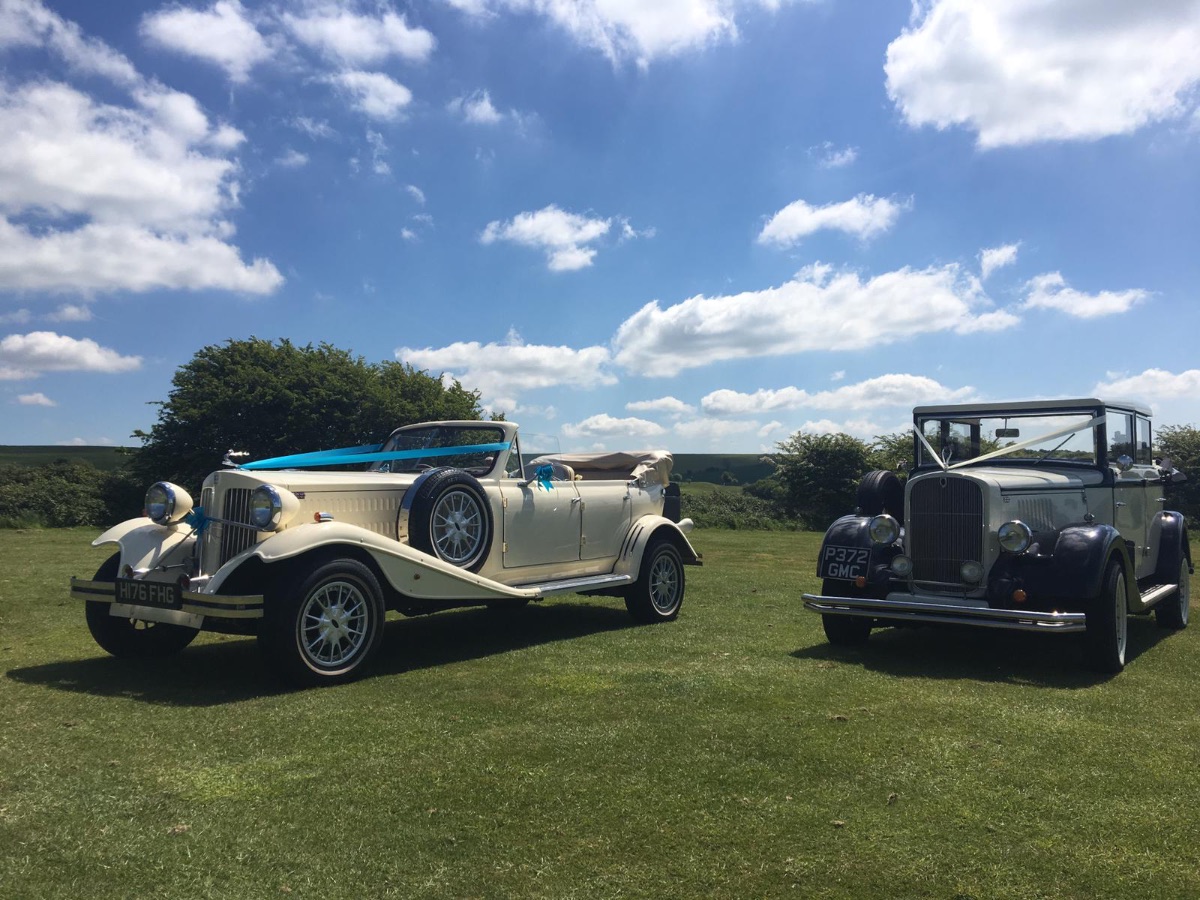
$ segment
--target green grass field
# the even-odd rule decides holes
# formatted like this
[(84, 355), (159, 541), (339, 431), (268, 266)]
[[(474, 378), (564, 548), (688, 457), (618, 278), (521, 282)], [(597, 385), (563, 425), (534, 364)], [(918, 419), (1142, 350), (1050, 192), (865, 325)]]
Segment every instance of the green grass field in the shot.
[(288, 691), (262, 667), (253, 640), (205, 636), (172, 660), (139, 663), (109, 659), (90, 641), (80, 606), (66, 596), (69, 575), (90, 574), (107, 553), (87, 546), (94, 530), (14, 531), (0, 533), (0, 896), (18, 898), (497, 897), (598, 898), (619, 897), (1192, 898), (1200, 896), (1200, 718), (1196, 714), (1200, 626), (1169, 635), (1144, 619), (1131, 622), (1131, 664), (1109, 680), (1083, 672), (1073, 638), (922, 629), (876, 633), (865, 650), (833, 650), (797, 597), (813, 587), (818, 534), (700, 530), (692, 536), (706, 566), (688, 570), (688, 597), (678, 623), (634, 628), (618, 600), (571, 598), (506, 614), (469, 610), (389, 623), (380, 665), (359, 683), (324, 690)]

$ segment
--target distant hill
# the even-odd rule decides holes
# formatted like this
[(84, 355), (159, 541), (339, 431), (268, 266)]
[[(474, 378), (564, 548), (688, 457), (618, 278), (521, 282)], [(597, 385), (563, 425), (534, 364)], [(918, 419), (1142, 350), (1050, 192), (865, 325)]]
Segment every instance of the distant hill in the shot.
[(80, 446), (0, 445), (0, 464), (13, 464), (25, 466), (35, 466), (48, 464), (59, 460), (63, 460), (89, 463), (101, 471), (109, 471), (120, 467), (124, 461), (123, 453), (130, 448), (123, 448), (107, 446)]
[(724, 473), (729, 472), (736, 479), (738, 484), (749, 484), (766, 477), (774, 471), (771, 465), (762, 461), (763, 453), (745, 454), (711, 454), (673, 453), (674, 461), (673, 473), (681, 476), (685, 482), (705, 482), (720, 484)]

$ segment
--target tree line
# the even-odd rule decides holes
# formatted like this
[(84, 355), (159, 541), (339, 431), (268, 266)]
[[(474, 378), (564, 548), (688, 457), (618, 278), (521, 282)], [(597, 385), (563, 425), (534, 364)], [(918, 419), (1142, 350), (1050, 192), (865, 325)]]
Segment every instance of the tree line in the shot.
[[(259, 459), (306, 451), (378, 443), (396, 426), (431, 420), (479, 420), (485, 415), (476, 392), (395, 361), (371, 362), (325, 343), (298, 346), (285, 339), (275, 342), (254, 337), (205, 347), (175, 373), (167, 399), (157, 403), (157, 420), (150, 430), (134, 432), (143, 445), (129, 452), (125, 466), (114, 472), (101, 472), (87, 463), (60, 461), (44, 466), (0, 465), (0, 527), (107, 525), (139, 514), (145, 489), (156, 480), (172, 481), (199, 496), (201, 482), (232, 449)], [(750, 528), (799, 527), (818, 531), (854, 508), (856, 488), (863, 475), (873, 469), (910, 470), (915, 462), (912, 432), (881, 435), (867, 442), (847, 434), (798, 433), (777, 444), (776, 452), (763, 458), (774, 468), (771, 475), (741, 488), (685, 496), (685, 512), (701, 525)], [(1157, 429), (1157, 449), (1192, 479), (1173, 488), (1171, 505), (1191, 518), (1200, 515), (1200, 429), (1175, 424)]]

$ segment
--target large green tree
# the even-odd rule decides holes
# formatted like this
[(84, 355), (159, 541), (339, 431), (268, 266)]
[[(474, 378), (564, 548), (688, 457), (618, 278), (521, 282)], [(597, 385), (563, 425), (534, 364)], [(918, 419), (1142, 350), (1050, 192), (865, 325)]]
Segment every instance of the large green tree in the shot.
[(870, 447), (861, 440), (845, 434), (812, 434), (800, 432), (777, 444), (779, 451), (773, 458), (777, 468), (777, 476), (784, 487), (783, 500), (788, 515), (797, 518), (808, 528), (822, 530), (838, 517), (854, 510), (857, 487), (862, 475), (869, 469)]
[(1195, 525), (1200, 514), (1200, 429), (1189, 425), (1171, 425), (1157, 429), (1157, 452), (1163, 457), (1169, 457), (1172, 466), (1185, 474), (1188, 480), (1182, 483), (1172, 484), (1166, 487), (1167, 502), (1165, 507), (1184, 513), (1191, 525)]
[(479, 395), (456, 382), (447, 385), (439, 378), (392, 360), (374, 364), (328, 344), (298, 346), (285, 339), (278, 342), (253, 338), (204, 347), (176, 372), (168, 399), (160, 403), (158, 420), (149, 432), (135, 432), (144, 444), (132, 457), (131, 469), (145, 481), (170, 480), (197, 492), (205, 475), (219, 467), (227, 450), (245, 451), (253, 458), (376, 443), (398, 426), (419, 421), (480, 418)]

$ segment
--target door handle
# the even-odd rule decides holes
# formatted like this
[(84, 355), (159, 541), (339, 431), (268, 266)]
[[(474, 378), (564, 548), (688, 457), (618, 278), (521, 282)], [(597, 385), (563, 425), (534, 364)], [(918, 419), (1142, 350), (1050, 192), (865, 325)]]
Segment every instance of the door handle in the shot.
[(580, 497), (575, 497), (570, 500), (571, 505), (579, 504), (583, 503)]
[(1127, 503), (1123, 501), (1118, 501), (1114, 504), (1118, 508), (1122, 508), (1127, 506)]

